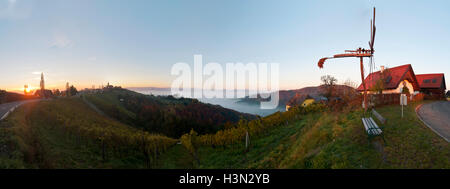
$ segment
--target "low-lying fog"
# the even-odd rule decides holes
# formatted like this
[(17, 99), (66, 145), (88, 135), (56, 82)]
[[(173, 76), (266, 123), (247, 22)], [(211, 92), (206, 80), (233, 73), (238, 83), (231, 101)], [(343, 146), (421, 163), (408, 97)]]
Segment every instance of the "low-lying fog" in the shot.
[[(277, 109), (261, 109), (259, 105), (259, 104), (238, 103), (239, 99), (235, 98), (234, 99), (226, 98), (211, 98), (213, 99), (206, 98), (197, 99), (204, 103), (206, 103), (218, 105), (223, 106), (221, 107), (232, 109), (241, 112), (253, 114), (262, 116), (266, 116), (276, 112), (279, 111), (285, 111), (285, 107), (284, 106), (276, 108)], [(128, 89), (142, 94), (150, 95), (151, 94), (157, 96), (167, 96), (171, 94), (171, 92), (169, 88), (130, 88)]]

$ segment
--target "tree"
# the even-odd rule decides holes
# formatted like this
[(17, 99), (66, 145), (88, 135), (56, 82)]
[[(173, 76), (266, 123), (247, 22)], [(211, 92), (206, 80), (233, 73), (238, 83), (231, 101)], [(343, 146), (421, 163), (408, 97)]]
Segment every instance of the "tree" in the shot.
[(357, 89), (358, 85), (357, 83), (352, 81), (349, 79), (348, 79), (342, 84), (345, 86), (349, 86), (347, 87), (341, 87), (343, 88), (339, 90), (337, 96), (341, 97), (347, 104), (351, 101), (355, 100), (358, 95)]
[(385, 84), (390, 82), (391, 78), (389, 69), (387, 68), (383, 70), (384, 71), (380, 73), (380, 77), (379, 79), (375, 81), (375, 83), (369, 90), (373, 91), (379, 94), (383, 94), (382, 93), (385, 88)]
[(59, 89), (55, 89), (52, 91), (55, 96), (60, 96), (61, 94), (60, 90)]
[(383, 94), (382, 93), (385, 87), (385, 80), (382, 78), (378, 79), (375, 83), (376, 84), (372, 86), (369, 90), (373, 91), (379, 94)]
[(409, 89), (405, 86), (403, 86), (402, 90), (402, 94), (410, 94), (410, 93)]
[(343, 84), (343, 85), (356, 89), (358, 86), (358, 84), (350, 79), (347, 79)]
[(333, 94), (334, 89), (337, 82), (337, 79), (332, 76), (328, 75), (326, 75), (321, 77), (322, 84), (323, 88), (324, 86), (325, 92), (324, 96), (328, 98), (332, 96)]
[(71, 85), (69, 89), (69, 94), (72, 96), (77, 94), (78, 92), (76, 88), (72, 85)]

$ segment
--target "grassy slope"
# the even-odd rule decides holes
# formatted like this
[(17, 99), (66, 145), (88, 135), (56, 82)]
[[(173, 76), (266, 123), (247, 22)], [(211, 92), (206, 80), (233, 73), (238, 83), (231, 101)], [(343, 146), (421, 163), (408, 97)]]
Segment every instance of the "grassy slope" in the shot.
[[(398, 105), (384, 106), (376, 110), (389, 120), (383, 127), (387, 144), (383, 144), (381, 137), (376, 137), (370, 145), (360, 119), (363, 112), (311, 114), (304, 116), (302, 119), (284, 126), (271, 130), (264, 136), (252, 139), (252, 145), (249, 153), (244, 153), (244, 144), (216, 148), (202, 147), (198, 150), (200, 165), (193, 165), (198, 168), (450, 168), (450, 145), (421, 123), (416, 116), (414, 109), (418, 104), (410, 104), (405, 110), (405, 118), (400, 118), (401, 110)], [(170, 165), (170, 169), (177, 165), (188, 165), (186, 158), (180, 159), (170, 157), (173, 153), (179, 156), (180, 150), (179, 147), (172, 149), (161, 158), (167, 161), (163, 165)], [(176, 162), (183, 161), (184, 163)]]
[[(414, 109), (417, 104), (410, 104), (405, 110), (405, 118), (400, 118), (400, 107), (396, 105), (380, 107), (376, 110), (388, 119), (388, 123), (383, 126), (387, 145), (383, 144), (380, 137), (375, 138), (373, 143), (369, 146), (367, 136), (361, 123), (361, 112), (309, 114), (294, 122), (268, 131), (264, 136), (256, 137), (251, 137), (251, 150), (245, 154), (243, 144), (215, 148), (207, 147), (202, 147), (197, 151), (201, 162), (197, 165), (182, 145), (176, 145), (171, 148), (158, 159), (156, 168), (450, 168), (450, 145), (426, 127), (417, 119)], [(80, 141), (61, 132), (61, 126), (52, 115), (57, 112), (60, 118), (69, 117), (80, 117), (87, 124), (92, 123), (112, 125), (119, 128), (125, 129), (130, 127), (116, 121), (107, 119), (93, 111), (79, 99), (59, 99), (52, 101), (28, 104), (19, 108), (6, 120), (0, 123), (0, 168), (144, 168), (145, 163), (139, 153), (134, 156), (120, 157), (110, 155), (107, 162), (102, 161), (100, 150), (97, 145), (90, 145), (94, 141), (84, 140)]]
[[(87, 100), (92, 103), (96, 106), (101, 110), (103, 111), (108, 110), (117, 110), (117, 114), (120, 115), (119, 121), (120, 121), (124, 123), (130, 124), (136, 117), (135, 113), (132, 112), (127, 110), (118, 100), (118, 95), (126, 95), (125, 91), (117, 90), (115, 90), (114, 93), (110, 92), (94, 94), (90, 94), (84, 95)], [(111, 112), (104, 112), (109, 115), (113, 115), (113, 113)], [(127, 90), (128, 94), (133, 94), (133, 92)]]
[(60, 99), (36, 103), (30, 103), (19, 108), (9, 117), (5, 121), (0, 123), (0, 165), (1, 168), (145, 168), (145, 162), (142, 154), (138, 153), (124, 157), (120, 157), (114, 154), (109, 153), (107, 161), (102, 160), (101, 148), (93, 141), (89, 139), (66, 134), (64, 131), (64, 124), (61, 124), (60, 120), (66, 120), (77, 119), (82, 120), (76, 124), (81, 124), (101, 126), (108, 126), (110, 132), (121, 131), (126, 131), (134, 132), (136, 129), (113, 120), (104, 117), (98, 114), (91, 109), (78, 98)]
[[(127, 89), (118, 88), (108, 89), (101, 93), (91, 93), (83, 94), (84, 98), (110, 117), (128, 125), (154, 133), (159, 133), (176, 139), (193, 128), (200, 133), (213, 133), (223, 128), (225, 124), (236, 122), (240, 119), (257, 119), (256, 115), (240, 112), (217, 105), (201, 102), (196, 99), (184, 98), (176, 98), (169, 96), (164, 96), (144, 95)], [(151, 112), (152, 107), (158, 110), (154, 112)], [(122, 98), (124, 102), (119, 101)]]

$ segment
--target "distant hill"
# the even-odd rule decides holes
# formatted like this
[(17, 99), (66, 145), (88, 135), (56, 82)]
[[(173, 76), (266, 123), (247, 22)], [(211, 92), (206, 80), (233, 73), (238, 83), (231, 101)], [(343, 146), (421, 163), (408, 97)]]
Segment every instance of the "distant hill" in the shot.
[[(310, 87), (307, 87), (299, 89), (289, 90), (280, 90), (279, 93), (279, 106), (285, 106), (291, 99), (297, 95), (298, 96), (315, 95), (319, 95), (323, 93), (323, 87), (319, 86), (314, 86)], [(261, 98), (258, 94), (258, 98), (249, 98), (248, 96), (240, 100), (239, 103), (248, 103), (253, 104), (258, 103), (258, 104), (263, 101), (268, 101), (268, 99)], [(336, 85), (336, 90), (354, 90), (354, 88), (344, 85)]]
[(216, 105), (202, 103), (196, 99), (184, 98), (176, 98), (172, 96), (162, 96), (146, 95), (120, 88), (114, 88), (112, 89), (106, 89), (103, 93), (89, 94), (84, 94), (87, 100), (94, 104), (108, 115), (122, 122), (153, 133), (160, 133), (172, 137), (180, 137), (182, 134), (187, 133), (192, 129), (200, 133), (211, 133), (216, 132), (227, 125), (232, 125), (242, 119), (252, 120), (257, 116), (249, 114), (242, 113)]
[(16, 93), (12, 92), (8, 92), (3, 90), (0, 90), (0, 104), (5, 103), (17, 101), (24, 100), (34, 99), (37, 98), (36, 96), (26, 95)]

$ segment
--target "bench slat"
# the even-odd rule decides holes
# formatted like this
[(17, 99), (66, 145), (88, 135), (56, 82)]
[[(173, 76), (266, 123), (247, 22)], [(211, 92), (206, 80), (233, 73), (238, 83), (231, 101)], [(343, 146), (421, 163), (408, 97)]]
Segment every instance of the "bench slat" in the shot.
[(382, 131), (373, 119), (371, 116), (370, 119), (373, 123), (380, 135), (382, 132)]
[(378, 126), (374, 120), (370, 117), (371, 118), (362, 118), (362, 121), (367, 133), (370, 135), (379, 135), (383, 132), (382, 131)]
[(365, 128), (366, 131), (368, 131), (368, 124), (366, 122), (366, 118), (362, 118), (363, 124)]
[(374, 109), (372, 109), (372, 114), (383, 124), (387, 123), (386, 122), (386, 118), (385, 118)]
[(367, 121), (369, 125), (369, 130), (372, 135), (377, 135), (378, 133), (376, 128), (373, 123), (370, 119), (367, 119)]

